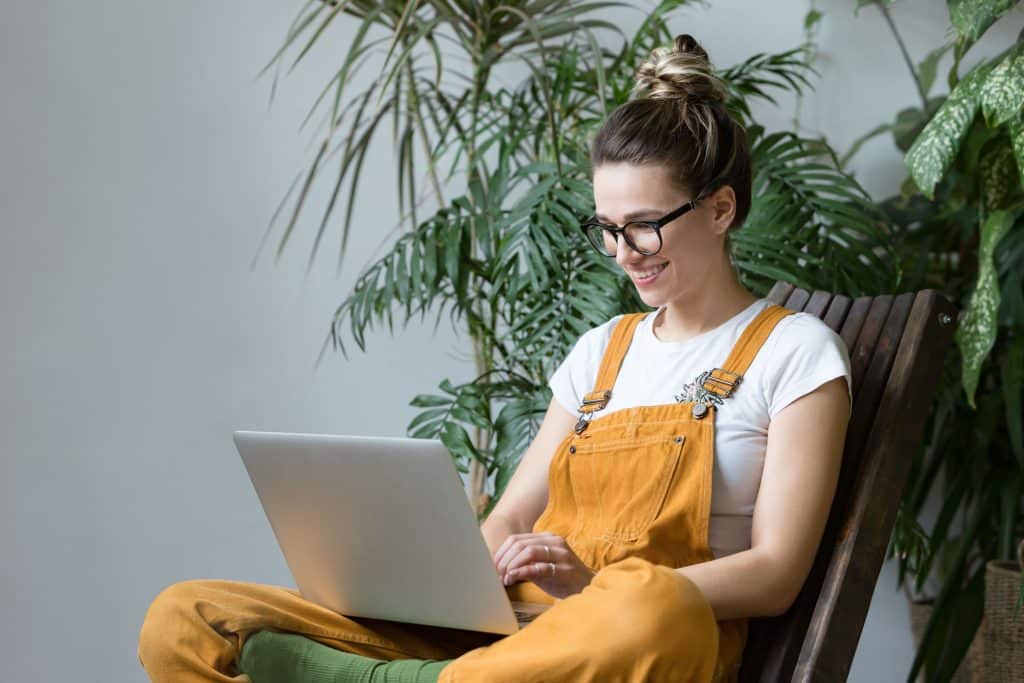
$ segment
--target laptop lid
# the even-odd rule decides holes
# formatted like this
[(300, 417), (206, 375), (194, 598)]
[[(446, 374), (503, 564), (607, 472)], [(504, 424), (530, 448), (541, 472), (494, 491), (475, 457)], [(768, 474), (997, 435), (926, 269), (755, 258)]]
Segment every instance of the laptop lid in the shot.
[(235, 431), (234, 441), (302, 596), (342, 614), (506, 634), (516, 632), (519, 626), (450, 455), (440, 441), (425, 439)]

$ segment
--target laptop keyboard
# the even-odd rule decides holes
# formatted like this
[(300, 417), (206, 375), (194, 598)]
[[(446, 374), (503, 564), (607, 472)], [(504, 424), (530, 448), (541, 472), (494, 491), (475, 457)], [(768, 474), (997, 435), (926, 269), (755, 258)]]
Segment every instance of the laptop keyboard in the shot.
[(513, 601), (512, 605), (514, 613), (520, 626), (531, 622), (550, 607), (550, 605), (538, 603), (530, 603)]
[(539, 615), (538, 613), (515, 610), (514, 609), (516, 618), (520, 625), (531, 622)]

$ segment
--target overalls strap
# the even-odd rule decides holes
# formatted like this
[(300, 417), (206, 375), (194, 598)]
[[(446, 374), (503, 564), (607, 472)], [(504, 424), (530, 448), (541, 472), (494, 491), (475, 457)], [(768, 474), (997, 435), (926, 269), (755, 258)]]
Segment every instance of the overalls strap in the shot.
[[(772, 303), (756, 316), (746, 327), (722, 367), (712, 369), (702, 385), (707, 391), (723, 398), (729, 398), (742, 380), (743, 376), (777, 323), (795, 311)], [(588, 414), (603, 409), (611, 398), (611, 394), (617, 375), (630, 344), (636, 327), (647, 314), (643, 313), (625, 314), (614, 328), (611, 339), (603, 357), (593, 390), (585, 395), (578, 412)]]
[(712, 369), (703, 383), (703, 389), (722, 398), (730, 398), (749, 367), (778, 322), (795, 312), (782, 306), (771, 304), (756, 316), (747, 326), (722, 367)]
[(579, 412), (585, 414), (603, 409), (611, 397), (611, 391), (622, 363), (632, 339), (635, 328), (647, 313), (624, 314), (613, 330), (610, 342), (604, 354), (595, 383), (595, 389), (584, 396)]

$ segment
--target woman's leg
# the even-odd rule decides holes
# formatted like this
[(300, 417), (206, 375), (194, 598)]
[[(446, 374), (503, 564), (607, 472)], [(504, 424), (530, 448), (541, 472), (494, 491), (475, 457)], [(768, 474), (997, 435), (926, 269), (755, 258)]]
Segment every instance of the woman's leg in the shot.
[[(438, 683), (623, 683), (660, 682), (683, 683), (711, 681), (723, 673), (719, 657), (720, 631), (709, 604), (696, 586), (674, 570), (634, 557), (604, 567), (582, 592), (559, 601), (522, 631), (458, 657), (441, 671)], [(724, 646), (735, 651), (735, 629), (729, 628)]]
[(306, 600), (295, 590), (277, 586), (224, 580), (194, 580), (175, 584), (163, 590), (149, 607), (140, 634), (138, 657), (151, 679), (157, 683), (244, 682), (249, 678), (238, 671), (238, 657), (245, 638), (254, 631), (269, 630), (299, 633), (336, 649), (385, 660), (401, 658), (447, 659), (492, 642), (501, 636), (466, 630), (409, 624), (384, 620), (344, 616)]

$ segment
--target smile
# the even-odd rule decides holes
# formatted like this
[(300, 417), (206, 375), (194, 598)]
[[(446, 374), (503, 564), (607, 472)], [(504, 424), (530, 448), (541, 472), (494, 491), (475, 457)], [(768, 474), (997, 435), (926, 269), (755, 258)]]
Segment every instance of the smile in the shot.
[(635, 270), (630, 270), (628, 271), (631, 277), (636, 281), (647, 281), (651, 280), (667, 267), (668, 263), (667, 262), (658, 266), (641, 271)]

